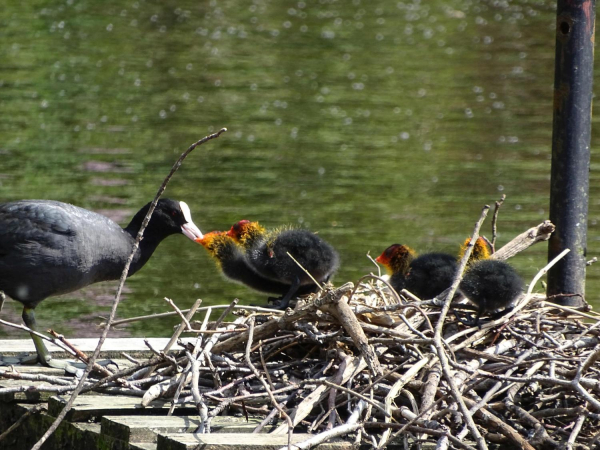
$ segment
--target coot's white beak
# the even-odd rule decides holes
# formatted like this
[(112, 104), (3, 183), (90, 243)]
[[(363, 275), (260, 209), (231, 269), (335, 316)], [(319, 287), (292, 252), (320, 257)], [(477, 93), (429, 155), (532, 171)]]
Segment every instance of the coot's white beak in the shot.
[(185, 202), (181, 201), (180, 203), (180, 207), (186, 223), (181, 226), (182, 232), (185, 236), (194, 241), (197, 239), (202, 239), (203, 235), (199, 228), (193, 223), (189, 206)]

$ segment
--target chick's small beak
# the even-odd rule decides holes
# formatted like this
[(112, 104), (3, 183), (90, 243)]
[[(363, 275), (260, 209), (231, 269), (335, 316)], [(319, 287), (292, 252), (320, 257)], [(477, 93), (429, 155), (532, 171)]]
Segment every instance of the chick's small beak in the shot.
[(181, 226), (182, 232), (185, 236), (192, 240), (197, 242), (203, 238), (203, 235), (199, 228), (192, 222), (187, 222), (189, 223), (186, 223)]

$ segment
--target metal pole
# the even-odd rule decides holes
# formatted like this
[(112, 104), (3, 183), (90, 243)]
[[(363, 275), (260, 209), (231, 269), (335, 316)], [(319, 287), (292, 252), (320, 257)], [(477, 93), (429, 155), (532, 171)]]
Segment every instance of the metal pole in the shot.
[(557, 0), (557, 11), (553, 132), (550, 207), (550, 219), (557, 227), (549, 242), (549, 261), (567, 247), (572, 251), (549, 271), (547, 294), (558, 303), (572, 305), (582, 305), (585, 292), (585, 274), (590, 153), (591, 116), (595, 19), (595, 0)]

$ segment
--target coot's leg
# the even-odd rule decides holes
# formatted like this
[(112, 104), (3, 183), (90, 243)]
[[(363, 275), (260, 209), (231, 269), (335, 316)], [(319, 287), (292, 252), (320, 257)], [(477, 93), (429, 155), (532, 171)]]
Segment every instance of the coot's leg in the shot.
[(479, 305), (479, 308), (478, 308), (475, 320), (475, 326), (479, 327), (481, 330), (480, 316), (484, 313), (485, 307), (485, 300), (482, 300)]
[(515, 306), (513, 305), (511, 305), (503, 310), (495, 312), (491, 317), (492, 320), (496, 320), (502, 317), (510, 312), (514, 310)]
[(6, 297), (3, 291), (0, 291), (0, 312), (2, 311), (3, 305), (5, 301)]
[[(38, 361), (43, 365), (63, 370), (72, 374), (76, 374), (80, 369), (74, 366), (67, 361), (56, 360), (52, 358), (45, 345), (42, 338), (32, 333), (30, 333), (35, 346), (38, 357)], [(36, 324), (35, 316), (33, 308), (24, 307), (22, 315), (25, 325), (34, 331), (38, 331)]]
[(300, 286), (300, 279), (297, 275), (294, 279), (292, 284), (290, 288), (281, 301), (280, 305), (276, 307), (280, 310), (284, 310), (287, 308), (290, 301), (294, 296), (297, 292)]

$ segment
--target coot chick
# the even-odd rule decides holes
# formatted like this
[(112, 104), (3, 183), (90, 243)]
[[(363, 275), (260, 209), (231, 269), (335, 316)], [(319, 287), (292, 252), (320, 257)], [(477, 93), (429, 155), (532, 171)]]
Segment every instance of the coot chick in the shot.
[[(119, 279), (134, 245), (135, 239), (150, 205), (144, 206), (124, 229), (105, 216), (69, 204), (47, 200), (24, 200), (0, 204), (0, 290), (24, 305), (22, 317), (27, 327), (37, 331), (34, 310), (39, 303), (48, 297), (68, 293), (97, 282)], [(189, 207), (185, 203), (163, 198), (158, 203), (131, 264), (128, 276), (132, 275), (143, 266), (163, 239), (174, 234), (182, 234), (193, 240), (203, 235), (192, 221)], [(43, 364), (64, 369), (67, 364), (52, 360), (41, 338), (32, 334), (39, 361)]]
[[(444, 253), (433, 252), (424, 254), (412, 260), (405, 278), (404, 288), (413, 293), (421, 299), (430, 299), (436, 297), (451, 286), (458, 268), (457, 258), (452, 255)], [(469, 265), (476, 261), (489, 258), (491, 254), (491, 247), (485, 238), (479, 237), (475, 243), (468, 262)], [(462, 247), (458, 259), (462, 258), (471, 238), (467, 238)]]
[(456, 274), (458, 267), (455, 256), (443, 253), (432, 252), (424, 254), (414, 259), (411, 263), (406, 277), (405, 288), (421, 299), (431, 299), (435, 297), (451, 286), (453, 280)]
[(524, 282), (514, 268), (504, 261), (494, 260), (483, 260), (472, 263), (465, 273), (462, 281), (459, 286), (460, 291), (470, 300), (476, 304), (478, 308), (474, 324), (478, 325), (480, 316), (485, 313), (491, 313), (508, 309), (524, 290)]
[[(315, 234), (308, 230), (286, 228), (267, 231), (257, 222), (244, 220), (235, 224), (227, 234), (237, 241), (244, 248), (246, 260), (251, 268), (264, 277), (290, 286), (277, 308), (284, 309), (288, 307), (289, 302), (300, 290), (313, 292), (318, 289), (312, 278), (320, 283), (327, 282), (339, 266), (339, 256), (332, 246)], [(288, 253), (298, 262), (289, 257)]]
[(392, 288), (398, 293), (405, 288), (406, 278), (410, 265), (415, 256), (415, 252), (407, 246), (399, 244), (393, 244), (383, 251), (381, 255), (376, 258), (375, 261), (383, 265), (390, 274), (389, 282)]
[(210, 255), (214, 257), (218, 266), (225, 277), (231, 280), (239, 282), (257, 291), (268, 293), (278, 294), (282, 296), (289, 291), (291, 285), (278, 282), (264, 277), (257, 272), (251, 267), (246, 259), (244, 249), (231, 237), (225, 232), (219, 230), (204, 234), (203, 238), (195, 239), (199, 243), (207, 250)]

